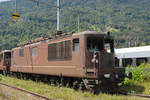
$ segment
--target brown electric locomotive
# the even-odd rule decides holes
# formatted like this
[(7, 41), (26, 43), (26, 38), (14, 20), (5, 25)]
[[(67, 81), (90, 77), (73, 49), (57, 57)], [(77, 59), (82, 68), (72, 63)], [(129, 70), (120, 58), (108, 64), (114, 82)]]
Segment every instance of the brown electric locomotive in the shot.
[(10, 72), (13, 73), (18, 73), (34, 75), (43, 75), (47, 76), (49, 80), (53, 79), (60, 80), (60, 82), (67, 82), (79, 84), (79, 83), (83, 83), (85, 87), (89, 89), (94, 88), (102, 84), (104, 85), (108, 85), (109, 86), (119, 82), (123, 79), (124, 73), (124, 69), (120, 68), (115, 68), (114, 44), (114, 39), (108, 34), (110, 33), (103, 33), (92, 31), (84, 31), (86, 32), (72, 33), (55, 35), (55, 36), (48, 38), (42, 38), (18, 45), (18, 47), (12, 49), (11, 60)]

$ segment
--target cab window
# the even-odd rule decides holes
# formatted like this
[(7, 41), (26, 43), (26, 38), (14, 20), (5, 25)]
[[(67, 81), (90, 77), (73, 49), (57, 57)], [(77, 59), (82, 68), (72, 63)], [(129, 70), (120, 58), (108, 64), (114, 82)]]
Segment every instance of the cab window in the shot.
[(97, 38), (93, 38), (95, 37), (91, 38), (88, 38), (87, 41), (87, 48), (89, 52), (95, 52), (104, 50), (104, 43), (103, 39)]
[(109, 39), (105, 38), (107, 39), (96, 37), (90, 37), (88, 38), (87, 39), (87, 48), (89, 52), (99, 52), (103, 51), (109, 53), (114, 52), (113, 40)]
[(74, 52), (78, 52), (80, 48), (79, 47), (79, 38), (75, 39), (73, 41), (73, 50)]

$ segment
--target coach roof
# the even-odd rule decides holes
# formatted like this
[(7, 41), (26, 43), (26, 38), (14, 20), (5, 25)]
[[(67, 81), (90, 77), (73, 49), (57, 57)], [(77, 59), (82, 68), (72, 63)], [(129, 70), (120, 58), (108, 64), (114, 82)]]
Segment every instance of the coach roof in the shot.
[(135, 58), (146, 57), (150, 57), (150, 46), (140, 46), (142, 47), (137, 47), (125, 48), (115, 49), (116, 56), (119, 58)]

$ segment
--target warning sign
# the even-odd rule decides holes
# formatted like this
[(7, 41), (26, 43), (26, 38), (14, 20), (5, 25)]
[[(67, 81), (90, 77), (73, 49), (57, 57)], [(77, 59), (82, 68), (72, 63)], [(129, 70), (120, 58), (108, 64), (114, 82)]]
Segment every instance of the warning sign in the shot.
[(20, 16), (18, 12), (14, 12), (13, 15), (12, 15), (15, 20), (18, 20)]

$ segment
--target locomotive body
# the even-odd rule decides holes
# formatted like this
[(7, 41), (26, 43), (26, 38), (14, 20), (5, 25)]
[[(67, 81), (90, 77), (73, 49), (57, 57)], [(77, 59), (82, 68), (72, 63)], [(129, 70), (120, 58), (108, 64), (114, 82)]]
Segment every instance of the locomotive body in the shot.
[(86, 32), (82, 32), (74, 34), (63, 34), (48, 39), (44, 39), (39, 41), (27, 43), (20, 45), (17, 47), (12, 49), (11, 65), (10, 70), (13, 73), (23, 73), (32, 74), (45, 75), (54, 76), (62, 78), (68, 78), (72, 81), (82, 80), (86, 88), (92, 88), (104, 81), (119, 82), (122, 80), (124, 73), (124, 69), (122, 68), (115, 68), (114, 44), (114, 40), (109, 34), (105, 33), (101, 33), (93, 31), (84, 31)]
[[(41, 41), (36, 43), (31, 44), (15, 48), (12, 50), (13, 54), (12, 56), (13, 56), (12, 62), (11, 71), (14, 72), (21, 72), (30, 73), (43, 74), (57, 76), (77, 77), (85, 77), (83, 66), (84, 66), (84, 59), (82, 55), (84, 51), (84, 49), (83, 44), (84, 46), (83, 38), (84, 40), (83, 36), (74, 36), (70, 35), (64, 38), (59, 37), (54, 39), (49, 39), (45, 41)], [(78, 45), (79, 47), (77, 48), (81, 50), (77, 51), (74, 51), (73, 49), (73, 45), (76, 50)], [(80, 42), (80, 45), (77, 44), (77, 42)]]

